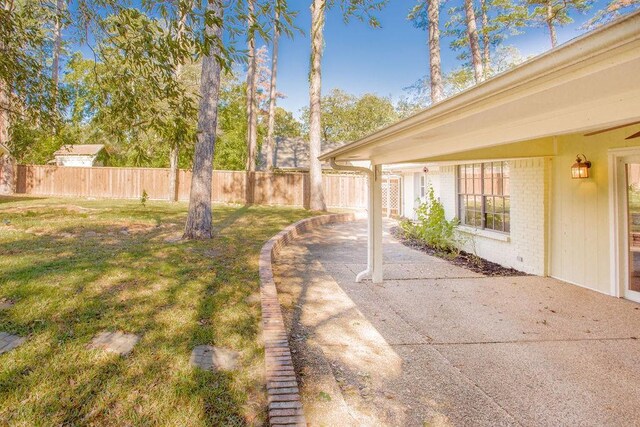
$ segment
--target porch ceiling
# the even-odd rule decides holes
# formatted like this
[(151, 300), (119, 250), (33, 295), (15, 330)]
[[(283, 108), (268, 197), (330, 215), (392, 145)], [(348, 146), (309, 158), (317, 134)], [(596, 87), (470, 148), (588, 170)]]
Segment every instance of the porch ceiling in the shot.
[(511, 71), (491, 79), (409, 118), (365, 138), (323, 155), (322, 160), (334, 157), (339, 161), (368, 159), (377, 164), (432, 161), (452, 154), (494, 147), (498, 154), (502, 145), (528, 141), (517, 145), (522, 151), (522, 156), (547, 155), (550, 147), (546, 137), (599, 130), (640, 120), (640, 13), (636, 13), (594, 32), (576, 39), (522, 65)]

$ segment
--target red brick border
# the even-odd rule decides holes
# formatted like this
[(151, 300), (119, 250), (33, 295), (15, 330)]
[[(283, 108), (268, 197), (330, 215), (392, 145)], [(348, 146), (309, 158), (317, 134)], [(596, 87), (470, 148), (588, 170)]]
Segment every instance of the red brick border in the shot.
[(262, 247), (259, 262), (262, 315), (262, 325), (265, 348), (266, 379), (268, 399), (268, 417), (270, 426), (307, 426), (299, 394), (299, 390), (293, 366), (288, 339), (278, 299), (276, 286), (273, 280), (272, 261), (278, 254), (280, 250), (300, 234), (311, 229), (325, 224), (352, 221), (356, 216), (352, 213), (319, 216), (302, 220), (289, 226), (273, 237)]

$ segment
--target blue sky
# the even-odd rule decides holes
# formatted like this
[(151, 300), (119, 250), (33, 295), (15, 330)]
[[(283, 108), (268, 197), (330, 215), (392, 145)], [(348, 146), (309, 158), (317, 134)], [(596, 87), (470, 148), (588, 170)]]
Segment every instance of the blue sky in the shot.
[[(363, 23), (354, 21), (345, 26), (338, 7), (328, 12), (325, 29), (325, 50), (323, 64), (323, 94), (334, 88), (340, 88), (352, 94), (372, 93), (397, 99), (407, 94), (402, 90), (425, 75), (428, 68), (428, 53), (426, 43), (426, 32), (415, 28), (406, 20), (406, 16), (416, 0), (390, 0), (389, 5), (378, 15), (382, 29), (372, 29)], [(278, 89), (288, 97), (279, 101), (279, 105), (299, 116), (299, 110), (308, 105), (308, 78), (310, 43), (308, 35), (297, 35), (294, 40), (282, 39), (279, 57)], [(504, 43), (516, 46), (524, 56), (538, 54), (550, 48), (548, 32), (543, 28), (527, 28), (525, 34), (511, 37)], [(588, 15), (573, 14), (574, 23), (558, 30), (558, 42), (563, 43), (583, 33), (578, 27), (596, 11), (608, 2), (597, 0)], [(310, 23), (309, 1), (291, 1), (292, 5), (302, 5), (296, 24), (307, 33)], [(447, 39), (443, 39), (441, 45), (444, 71), (457, 67), (456, 53), (449, 50)], [(450, 6), (445, 6), (440, 14), (443, 21), (447, 18), (446, 9)]]
[[(396, 100), (407, 95), (405, 89), (426, 75), (428, 66), (427, 33), (415, 27), (405, 18), (417, 0), (389, 0), (388, 4), (377, 16), (383, 28), (373, 29), (356, 19), (345, 25), (339, 7), (328, 10), (325, 28), (325, 48), (323, 62), (323, 95), (335, 88), (339, 88), (353, 94), (373, 93)], [(308, 106), (308, 79), (310, 48), (308, 33), (310, 26), (310, 0), (289, 0), (290, 7), (300, 8), (296, 23), (306, 34), (295, 33), (295, 39), (281, 38), (280, 45), (278, 75), (278, 91), (285, 94), (286, 98), (278, 100), (278, 105), (294, 113), (295, 117), (300, 117), (302, 108)], [(524, 57), (539, 54), (550, 48), (549, 34), (545, 28), (525, 28), (522, 34), (510, 37), (503, 44), (516, 46)], [(605, 7), (610, 0), (595, 0), (591, 9), (586, 14), (572, 13), (574, 22), (564, 27), (557, 28), (558, 42), (563, 43), (585, 33), (579, 27), (597, 11)], [(449, 48), (449, 39), (443, 36), (441, 40), (442, 71), (446, 72), (459, 66), (460, 62), (456, 58), (458, 52), (452, 52)], [(453, 5), (461, 4), (461, 0), (448, 0), (442, 7), (440, 16), (442, 29), (448, 17), (447, 10)], [(84, 45), (79, 50), (85, 55), (91, 57), (91, 51)], [(141, 0), (134, 0), (137, 6)]]

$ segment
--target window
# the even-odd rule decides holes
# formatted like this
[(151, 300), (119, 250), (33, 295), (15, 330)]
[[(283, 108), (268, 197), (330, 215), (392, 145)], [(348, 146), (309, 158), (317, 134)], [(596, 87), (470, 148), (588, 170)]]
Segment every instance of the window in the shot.
[(510, 232), (509, 170), (509, 162), (492, 162), (463, 165), (459, 165), (458, 170), (459, 216), (461, 224), (482, 229), (488, 229), (508, 233)]
[(421, 176), (420, 174), (420, 198), (423, 199), (425, 198), (426, 194), (426, 177), (423, 173)]

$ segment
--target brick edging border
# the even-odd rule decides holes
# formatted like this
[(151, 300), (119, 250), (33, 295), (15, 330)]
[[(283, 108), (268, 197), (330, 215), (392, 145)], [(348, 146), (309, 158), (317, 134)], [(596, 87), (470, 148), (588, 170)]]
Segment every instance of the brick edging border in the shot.
[(287, 227), (273, 237), (262, 247), (259, 260), (260, 288), (262, 315), (262, 329), (265, 348), (265, 359), (269, 426), (307, 426), (300, 398), (298, 385), (293, 367), (288, 337), (278, 299), (276, 286), (273, 279), (272, 260), (277, 256), (281, 249), (302, 233), (325, 224), (353, 221), (357, 216), (353, 213), (343, 213), (318, 216), (301, 220)]

